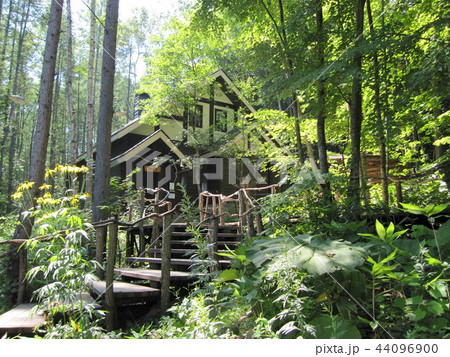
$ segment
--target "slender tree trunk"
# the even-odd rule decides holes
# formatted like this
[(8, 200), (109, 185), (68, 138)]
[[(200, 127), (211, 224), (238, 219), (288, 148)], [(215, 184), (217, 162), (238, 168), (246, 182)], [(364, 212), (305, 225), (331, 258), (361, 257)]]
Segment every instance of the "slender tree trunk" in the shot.
[[(8, 168), (8, 176), (7, 191), (9, 207), (12, 207), (11, 196), (13, 189), (13, 184), (14, 168), (16, 147), (18, 131), (20, 127), (18, 120), (16, 104), (12, 103), (9, 117), (11, 120), (11, 137), (9, 153)], [(23, 62), (22, 53), (30, 11), (31, 5), (31, 1), (28, 1), (26, 12), (23, 14), (21, 22), (17, 56), (15, 72), (13, 82), (13, 94), (17, 94), (18, 90), (19, 78), (20, 73), (23, 71)]]
[(293, 116), (295, 119), (295, 124), (294, 122), (295, 128), (296, 138), (297, 152), (299, 159), (301, 163), (304, 163), (305, 159), (305, 154), (303, 149), (301, 137), (300, 122), (300, 117), (299, 113), (298, 104), (297, 94), (293, 92), (292, 96), (293, 104)]
[(76, 114), (74, 106), (73, 93), (73, 46), (72, 23), (71, 0), (67, 0), (67, 40), (68, 38), (67, 47), (67, 55), (66, 92), (68, 104), (68, 110), (70, 118), (71, 128), (71, 136), (70, 140), (71, 144), (71, 158), (70, 160), (72, 165), (76, 164), (78, 153), (78, 135), (77, 121)]
[(131, 91), (132, 82), (131, 78), (132, 72), (131, 74), (132, 68), (132, 46), (130, 46), (129, 58), (128, 69), (128, 78), (127, 89), (126, 108), (126, 112), (127, 122), (131, 121), (131, 116), (132, 112), (130, 103)]
[(92, 9), (90, 20), (90, 38), (89, 57), (88, 72), (87, 95), (87, 110), (86, 114), (87, 128), (87, 158), (86, 156), (88, 171), (86, 177), (86, 191), (92, 198), (93, 184), (93, 144), (94, 100), (94, 78), (95, 74), (94, 70), (95, 60), (95, 45), (96, 29), (95, 22), (96, 0), (91, 0), (91, 11)]
[[(318, 145), (319, 163), (320, 170), (322, 174), (328, 174), (328, 165), (326, 141), (325, 128), (325, 81), (320, 77), (317, 82), (317, 99), (318, 103), (317, 124)], [(318, 52), (318, 65), (320, 69), (323, 68), (325, 61), (324, 51), (325, 41), (323, 33), (323, 21), (322, 0), (316, 0), (316, 20), (318, 40), (317, 50)]]
[[(108, 209), (102, 209), (102, 206), (107, 207), (109, 203), (110, 183), (111, 141), (111, 132), (113, 112), (113, 101), (116, 47), (118, 19), (118, 12), (119, 0), (107, 0), (107, 6), (105, 32), (103, 47), (102, 74), (98, 120), (96, 160), (93, 190), (93, 217), (94, 223), (108, 218)], [(103, 253), (105, 249), (106, 235), (106, 229), (97, 231), (96, 258), (101, 265), (103, 262)], [(101, 276), (103, 275), (99, 269), (96, 273)]]
[[(58, 135), (58, 123), (57, 119), (59, 119), (58, 110), (59, 112), (59, 102), (61, 85), (61, 81), (60, 70), (62, 66), (62, 54), (61, 50), (58, 54), (57, 67), (55, 79), (55, 92), (53, 98), (53, 105), (51, 125), (50, 145), (49, 156), (49, 165), (51, 169), (55, 168), (58, 162), (58, 150), (59, 144)], [(54, 181), (52, 176), (49, 181), (52, 186), (52, 192), (54, 192)], [(63, 161), (60, 162), (63, 163)]]
[[(51, 117), (53, 89), (58, 46), (60, 34), (61, 26), (63, 0), (52, 0), (49, 21), (44, 57), (39, 98), (38, 118), (31, 157), (29, 172), (29, 182), (35, 183), (30, 190), (30, 198), (25, 204), (24, 211), (31, 209), (34, 205), (39, 193), (39, 187), (44, 183), (45, 169), (45, 165), (47, 150)], [(20, 223), (16, 227), (14, 239), (28, 239), (31, 233), (33, 222), (33, 217), (28, 215), (26, 218), (21, 214), (19, 218)], [(24, 278), (24, 269), (20, 269), (19, 282), (18, 303), (23, 302), (26, 288)], [(20, 266), (26, 266), (26, 251), (22, 247), (21, 252)]]
[(8, 37), (10, 29), (11, 19), (12, 12), (13, 0), (10, 0), (8, 13), (7, 17), (6, 24), (2, 40), (3, 40), (0, 58), (0, 79), (2, 79), (3, 75), (3, 67), (4, 67), (6, 51), (8, 43)]
[[(10, 29), (12, 10), (13, 1), (11, 0), (10, 3), (4, 35), (4, 40), (2, 46), (0, 61), (0, 80), (3, 80), (3, 72), (8, 41), (8, 36)], [(0, 185), (3, 181), (3, 166), (5, 152), (6, 148), (6, 144), (9, 134), (9, 126), (7, 110), (5, 109), (4, 115), (5, 119), (3, 125), (3, 134), (1, 142), (0, 155)], [(15, 37), (14, 38), (11, 53), (14, 53)], [(11, 76), (12, 63), (10, 65), (10, 74)], [(5, 103), (7, 103), (7, 98), (5, 95)], [(5, 108), (8, 106), (5, 104)], [(14, 30), (14, 35), (16, 32)]]
[[(380, 160), (382, 184), (382, 196), (383, 202), (387, 205), (389, 204), (388, 185), (388, 171), (386, 147), (386, 139), (384, 125), (382, 117), (382, 110), (380, 100), (380, 83), (379, 68), (378, 51), (375, 49), (373, 53), (374, 79), (374, 103), (377, 122), (378, 136), (380, 148)], [(374, 30), (370, 0), (367, 0), (367, 10), (369, 26), (372, 39), (375, 40), (375, 30)]]
[[(357, 218), (359, 216), (360, 206), (360, 172), (361, 156), (360, 151), (361, 147), (361, 130), (363, 117), (362, 110), (362, 57), (358, 49), (353, 58), (353, 62), (355, 69), (359, 72), (354, 75), (352, 87), (351, 113), (351, 125), (350, 129), (351, 147), (351, 154), (350, 175), (348, 195), (354, 200), (354, 213)], [(365, 0), (357, 0), (355, 17), (356, 21), (356, 38), (355, 46), (357, 47), (361, 42), (363, 33), (364, 11), (364, 6)]]

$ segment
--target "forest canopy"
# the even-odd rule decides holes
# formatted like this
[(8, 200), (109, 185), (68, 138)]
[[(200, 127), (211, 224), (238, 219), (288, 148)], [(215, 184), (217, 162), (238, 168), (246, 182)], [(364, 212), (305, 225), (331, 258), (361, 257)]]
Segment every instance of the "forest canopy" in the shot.
[[(49, 337), (147, 337), (300, 338), (391, 338), (448, 337), (449, 308), (448, 259), (450, 243), (448, 209), (450, 183), (450, 4), (445, 0), (182, 0), (175, 15), (156, 15), (144, 9), (135, 9), (130, 19), (119, 21), (119, 0), (86, 0), (79, 18), (73, 12), (71, 1), (0, 0), (0, 310), (32, 295), (48, 304), (55, 297), (73, 297), (88, 286), (86, 280), (103, 275), (107, 242), (116, 256), (134, 249), (123, 229), (118, 234), (118, 223), (128, 228), (139, 225), (139, 255), (149, 254), (145, 249), (144, 219), (151, 220), (151, 233), (162, 239), (172, 216), (172, 201), (165, 217), (158, 207), (157, 190), (138, 191), (129, 180), (136, 170), (119, 180), (111, 168), (111, 158), (124, 156), (156, 133), (170, 150), (189, 153), (173, 160), (176, 178), (164, 193), (182, 198), (173, 205), (173, 212), (180, 208), (186, 231), (176, 234), (193, 237), (188, 243), (198, 249), (192, 259), (208, 261), (209, 266), (195, 266), (199, 285), (153, 325), (112, 333), (111, 314), (107, 314), (109, 335), (104, 331), (101, 312), (76, 321), (66, 312), (69, 323), (62, 326), (56, 317), (47, 328)], [(212, 204), (212, 216), (200, 222), (204, 212), (197, 201), (204, 185), (197, 181), (195, 198), (188, 195), (186, 174), (205, 151), (214, 156), (257, 163), (269, 178), (276, 177), (266, 197), (251, 194), (251, 180), (232, 183), (239, 192), (232, 214), (237, 232), (224, 234), (243, 238), (234, 249), (211, 249), (211, 234), (220, 234), (216, 201)], [(183, 134), (173, 139), (161, 132), (168, 119), (176, 120)], [(134, 223), (120, 221), (134, 214), (128, 203), (140, 201), (140, 218)], [(217, 92), (230, 101), (213, 121)], [(141, 165), (148, 177), (162, 171), (162, 164)], [(219, 256), (229, 260), (229, 268), (219, 272)], [(151, 133), (138, 131), (140, 124), (153, 128)], [(146, 194), (156, 195), (146, 208)], [(218, 141), (214, 139), (215, 130), (224, 132)], [(108, 275), (112, 285), (114, 261)], [(223, 73), (221, 84), (214, 73)], [(208, 234), (200, 230), (208, 223)], [(145, 217), (148, 208), (155, 215)]]

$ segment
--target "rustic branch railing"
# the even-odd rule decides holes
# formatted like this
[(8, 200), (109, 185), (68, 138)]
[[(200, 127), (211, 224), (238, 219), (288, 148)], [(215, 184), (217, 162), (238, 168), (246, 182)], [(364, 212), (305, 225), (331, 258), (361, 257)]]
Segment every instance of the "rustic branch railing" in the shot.
[[(169, 289), (170, 285), (171, 254), (170, 243), (171, 238), (172, 216), (178, 206), (177, 204), (173, 209), (167, 211), (161, 214), (154, 213), (144, 216), (133, 222), (120, 222), (117, 216), (104, 221), (94, 223), (95, 230), (99, 230), (108, 227), (109, 231), (108, 248), (106, 254), (105, 285), (105, 306), (108, 312), (106, 321), (108, 330), (115, 330), (117, 323), (117, 310), (113, 291), (114, 275), (114, 271), (116, 260), (116, 250), (118, 242), (118, 234), (119, 226), (132, 227), (138, 225), (145, 220), (156, 217), (163, 220), (162, 248), (161, 283), (161, 297), (160, 306), (161, 312), (166, 311), (170, 303), (170, 293)], [(97, 261), (101, 265), (104, 261)], [(163, 203), (162, 206), (169, 206)]]
[(199, 201), (200, 221), (202, 222), (207, 220), (208, 214), (219, 217), (219, 225), (225, 225), (225, 216), (230, 213), (225, 212), (225, 204), (227, 203), (234, 202), (238, 207), (238, 223), (242, 233), (246, 226), (247, 228), (247, 233), (251, 237), (261, 233), (263, 229), (261, 214), (258, 212), (253, 215), (253, 211), (258, 208), (251, 197), (250, 192), (269, 190), (271, 194), (276, 193), (276, 185), (267, 186), (258, 188), (242, 188), (229, 196), (225, 196), (221, 194), (213, 194), (205, 191), (200, 194)]

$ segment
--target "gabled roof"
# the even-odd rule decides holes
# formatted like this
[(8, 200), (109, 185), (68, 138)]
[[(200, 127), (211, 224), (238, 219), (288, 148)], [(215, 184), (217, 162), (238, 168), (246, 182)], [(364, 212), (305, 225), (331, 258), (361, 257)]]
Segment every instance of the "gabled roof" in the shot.
[[(230, 94), (235, 94), (238, 99), (253, 113), (257, 110), (251, 105), (234, 84), (225, 72), (221, 69), (219, 69), (211, 74), (212, 77), (215, 78), (220, 82), (222, 82), (218, 79), (221, 78), (225, 84), (226, 82), (226, 84), (235, 92)], [(229, 94), (231, 93), (227, 93), (225, 94)]]
[(152, 144), (158, 140), (162, 140), (171, 150), (171, 151), (181, 159), (185, 159), (185, 156), (177, 147), (164, 131), (159, 129), (153, 133), (140, 142), (136, 145), (125, 152), (115, 157), (111, 161), (111, 167), (113, 167), (129, 160), (133, 158), (139, 158), (142, 153), (148, 146)]
[[(226, 73), (221, 69), (212, 73), (211, 76), (217, 80), (220, 84), (226, 84), (228, 88), (232, 90), (231, 92), (224, 87), (224, 93), (230, 96), (233, 100), (242, 102), (252, 113), (256, 111), (252, 105), (248, 102), (239, 90), (233, 83)], [(137, 129), (141, 126), (146, 126), (151, 127), (150, 125), (140, 122), (140, 119), (138, 118), (126, 124), (126, 125), (112, 133), (111, 142), (113, 142), (130, 133)]]

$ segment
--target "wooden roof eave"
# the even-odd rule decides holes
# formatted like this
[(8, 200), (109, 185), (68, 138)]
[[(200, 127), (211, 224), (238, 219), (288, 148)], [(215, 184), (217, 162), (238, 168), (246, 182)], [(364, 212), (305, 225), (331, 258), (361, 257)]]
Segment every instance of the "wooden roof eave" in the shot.
[(162, 129), (159, 129), (153, 133), (140, 142), (136, 145), (125, 152), (111, 159), (111, 167), (114, 167), (135, 157), (147, 147), (158, 140), (162, 140), (171, 150), (171, 151), (181, 159), (186, 159), (185, 155), (182, 153), (168, 136)]

